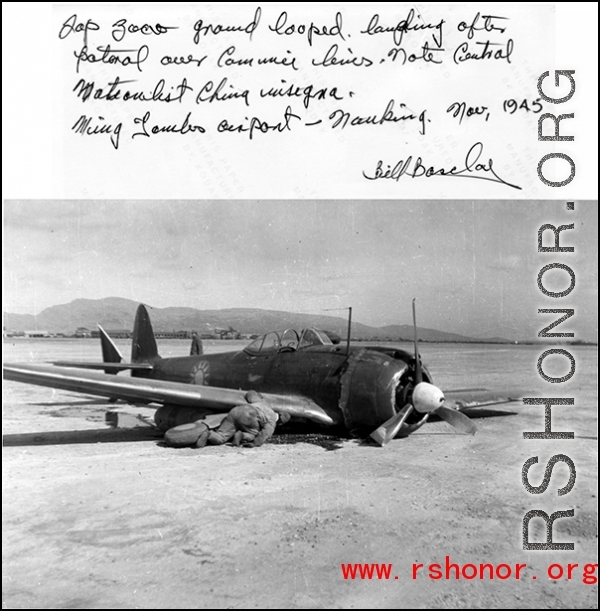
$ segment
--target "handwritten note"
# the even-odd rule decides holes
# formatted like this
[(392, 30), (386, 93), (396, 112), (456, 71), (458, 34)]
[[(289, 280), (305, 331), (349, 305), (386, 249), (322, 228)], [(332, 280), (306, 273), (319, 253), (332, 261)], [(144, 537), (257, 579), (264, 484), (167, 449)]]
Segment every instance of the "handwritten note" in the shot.
[(68, 170), (63, 178), (71, 195), (87, 195), (100, 165), (106, 179), (98, 197), (123, 196), (123, 183), (128, 197), (206, 197), (257, 197), (268, 182), (270, 197), (336, 197), (340, 185), (351, 186), (356, 197), (520, 197), (539, 194), (545, 189), (536, 176), (537, 160), (554, 147), (537, 142), (537, 118), (549, 110), (537, 88), (538, 75), (554, 66), (554, 9), (549, 5), (321, 4), (187, 4), (170, 6), (151, 3), (147, 6), (60, 5), (54, 10), (51, 36), (53, 52), (56, 160)]

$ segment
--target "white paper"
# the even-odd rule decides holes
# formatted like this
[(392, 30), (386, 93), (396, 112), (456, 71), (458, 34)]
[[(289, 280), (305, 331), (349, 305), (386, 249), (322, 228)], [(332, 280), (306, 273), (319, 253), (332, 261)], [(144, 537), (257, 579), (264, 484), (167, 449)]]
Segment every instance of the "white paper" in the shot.
[[(590, 52), (597, 38), (594, 7), (586, 3), (554, 5), (507, 3), (414, 5), (307, 3), (298, 8), (275, 3), (259, 8), (251, 3), (196, 5), (147, 4), (141, 14), (129, 6), (104, 4), (64, 5), (4, 3), (5, 23), (28, 24), (17, 28), (4, 25), (6, 88), (4, 98), (5, 194), (11, 197), (178, 198), (494, 198), (588, 198), (596, 196), (597, 149), (590, 135), (597, 132), (597, 55)], [(537, 171), (541, 158), (554, 152), (571, 156), (576, 172), (570, 183), (559, 189), (542, 184)], [(574, 115), (562, 121), (560, 134), (574, 137), (572, 141), (538, 142), (538, 118), (544, 113)], [(549, 98), (569, 93), (567, 77), (554, 89), (554, 70), (575, 70), (576, 90), (569, 101), (558, 105), (541, 101), (537, 86), (541, 73), (551, 71), (542, 88)], [(290, 86), (322, 93), (323, 100), (298, 95), (261, 98), (261, 92)], [(564, 160), (545, 162), (546, 179), (558, 182), (570, 176), (571, 166)], [(126, 91), (150, 97), (183, 91), (181, 102), (123, 101)], [(203, 131), (152, 134), (152, 127), (188, 130), (197, 124)], [(196, 58), (185, 66), (162, 65), (166, 57)], [(222, 85), (219, 95), (247, 96), (212, 102), (196, 100), (209, 98)], [(295, 63), (291, 66), (257, 65), (265, 57)], [(118, 134), (82, 135), (108, 126)], [(120, 100), (93, 99), (100, 89), (105, 97), (120, 92)], [(321, 65), (329, 57), (328, 63), (353, 59), (359, 65)], [(140, 28), (149, 21), (144, 33), (127, 31), (127, 27)], [(552, 120), (546, 120), (544, 135), (552, 134)], [(485, 59), (459, 61), (476, 52)], [(247, 31), (213, 33), (236, 26)], [(242, 131), (219, 133), (219, 125)], [(371, 117), (375, 124), (350, 125)], [(239, 59), (253, 64), (223, 65)], [(430, 167), (437, 176), (422, 176)], [(388, 172), (391, 177), (368, 180)], [(391, 117), (415, 117), (395, 122)]]
[[(419, 326), (487, 339), (537, 340), (560, 308), (576, 311), (559, 329), (584, 342), (597, 341), (597, 5), (593, 3), (393, 3), (211, 4), (3, 3), (3, 120), (4, 311), (28, 315), (70, 300), (120, 296), (159, 307), (282, 309), (304, 314), (354, 306), (354, 321), (379, 326), (410, 322), (410, 299), (418, 297)], [(74, 442), (93, 425), (78, 415), (80, 396), (26, 386), (8, 391), (10, 443), (5, 455), (5, 603), (7, 607), (140, 607), (436, 608), (593, 606), (596, 587), (582, 576), (597, 561), (597, 460), (594, 453), (597, 348), (566, 346), (550, 337), (538, 346), (507, 345), (477, 360), (469, 346), (443, 346), (431, 355), (438, 375), (450, 386), (477, 383), (531, 389), (529, 397), (570, 397), (573, 403), (553, 407), (553, 430), (575, 430), (575, 440), (527, 440), (525, 430), (544, 430), (544, 406), (517, 405), (511, 418), (478, 419), (482, 434), (466, 441), (433, 423), (430, 435), (394, 441), (386, 450), (350, 445), (335, 455), (300, 443), (259, 467), (238, 454), (175, 455), (155, 443), (127, 445), (126, 458), (100, 444)], [(436, 579), (412, 573), (418, 563), (444, 562), (445, 555), (464, 563), (528, 563), (522, 579)], [(558, 519), (554, 541), (575, 541), (575, 551), (523, 551), (522, 517), (533, 508), (551, 512), (573, 508), (576, 519)], [(539, 486), (552, 455), (568, 456), (578, 468), (574, 491), (557, 496), (571, 472), (560, 459), (546, 494), (537, 497), (522, 484), (524, 464), (536, 455), (528, 483)], [(394, 563), (398, 580), (344, 580), (340, 563)], [(541, 140), (537, 124), (542, 114), (561, 115), (560, 141)], [(550, 227), (538, 243), (539, 227), (569, 225), (559, 240), (575, 252), (539, 251), (554, 244)], [(37, 446), (49, 422), (62, 441)], [(328, 54), (362, 65), (319, 65)], [(538, 81), (548, 71), (541, 90), (550, 98), (571, 97), (562, 104), (541, 100)], [(230, 524), (248, 526), (235, 542), (227, 537)], [(530, 540), (543, 541), (545, 531), (539, 517)], [(491, 58), (454, 62), (472, 52), (492, 54)], [(291, 88), (291, 95), (261, 96), (261, 91)], [(547, 574), (554, 562), (574, 576)], [(180, 93), (181, 103), (147, 99)], [(204, 102), (221, 84), (223, 101)], [(166, 56), (184, 58), (186, 65), (164, 65)], [(219, 66), (219, 58), (248, 60), (253, 62)], [(31, 429), (12, 414), (32, 413)], [(457, 485), (439, 479), (442, 468), (449, 470)], [(144, 96), (146, 101), (124, 100), (125, 90)], [(553, 119), (547, 118), (541, 136), (553, 134)], [(221, 473), (234, 473), (235, 494)], [(555, 69), (571, 74), (562, 76), (554, 88)], [(258, 65), (261, 59), (274, 57), (276, 65)], [(54, 358), (47, 343), (44, 361)]]

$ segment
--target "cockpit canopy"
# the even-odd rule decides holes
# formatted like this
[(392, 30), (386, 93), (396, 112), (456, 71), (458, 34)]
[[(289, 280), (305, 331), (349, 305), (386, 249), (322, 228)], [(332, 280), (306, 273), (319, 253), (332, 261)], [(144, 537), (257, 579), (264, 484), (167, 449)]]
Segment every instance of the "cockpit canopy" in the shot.
[(315, 328), (308, 328), (299, 332), (293, 329), (287, 329), (283, 331), (276, 331), (270, 332), (259, 337), (243, 350), (252, 356), (273, 354), (282, 351), (290, 351), (301, 350), (313, 346), (334, 345), (326, 332)]

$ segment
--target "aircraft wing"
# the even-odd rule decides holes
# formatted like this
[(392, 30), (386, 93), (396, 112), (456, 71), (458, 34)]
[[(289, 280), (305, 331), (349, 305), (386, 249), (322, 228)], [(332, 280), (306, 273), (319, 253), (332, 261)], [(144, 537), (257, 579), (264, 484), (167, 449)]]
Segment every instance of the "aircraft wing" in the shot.
[(469, 388), (467, 389), (445, 390), (444, 395), (446, 399), (446, 404), (461, 410), (464, 409), (516, 402), (528, 393), (516, 390), (492, 390), (480, 388)]
[(51, 364), (55, 366), (76, 368), (83, 369), (90, 369), (105, 370), (109, 369), (115, 371), (136, 370), (140, 371), (143, 370), (149, 371), (153, 369), (152, 363), (120, 363), (98, 362), (87, 362), (65, 361), (52, 361)]
[[(194, 407), (212, 410), (216, 412), (227, 412), (233, 407), (246, 402), (245, 395), (247, 391), (164, 381), (137, 377), (120, 377), (94, 371), (85, 371), (47, 365), (5, 364), (3, 368), (5, 380), (13, 381), (110, 398), (117, 398), (133, 402), (142, 402)], [(319, 406), (309, 398), (298, 395), (290, 395), (270, 393), (261, 393), (276, 412), (289, 414), (293, 417), (303, 418), (327, 425), (332, 425), (336, 422)]]

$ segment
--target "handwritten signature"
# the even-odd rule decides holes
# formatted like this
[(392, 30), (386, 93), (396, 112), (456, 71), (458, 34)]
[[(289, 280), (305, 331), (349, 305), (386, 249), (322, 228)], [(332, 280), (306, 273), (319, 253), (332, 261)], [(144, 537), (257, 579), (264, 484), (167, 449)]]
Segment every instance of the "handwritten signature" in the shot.
[(419, 155), (415, 160), (411, 154), (405, 159), (397, 161), (393, 167), (382, 160), (378, 161), (375, 170), (371, 175), (364, 171), (362, 173), (365, 179), (370, 180), (389, 179), (398, 181), (403, 177), (417, 178), (446, 177), (465, 178), (489, 181), (502, 184), (515, 189), (522, 190), (519, 186), (504, 180), (495, 172), (493, 159), (489, 158), (486, 163), (480, 161), (483, 154), (483, 143), (477, 142), (471, 146), (461, 167), (453, 166), (449, 168), (440, 168), (427, 164)]

